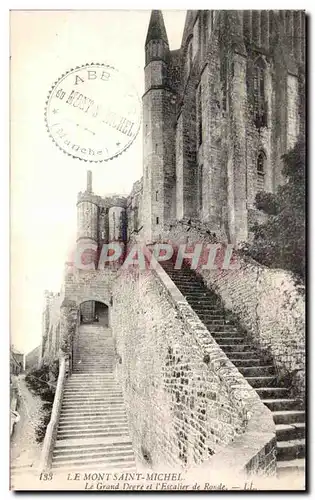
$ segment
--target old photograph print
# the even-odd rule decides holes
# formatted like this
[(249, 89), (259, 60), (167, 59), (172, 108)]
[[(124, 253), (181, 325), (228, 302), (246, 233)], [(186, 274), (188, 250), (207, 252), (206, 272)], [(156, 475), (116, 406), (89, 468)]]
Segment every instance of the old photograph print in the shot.
[(17, 490), (146, 491), (305, 490), (306, 453), (305, 438), (305, 95), (306, 13), (301, 10), (97, 10), (15, 10), (10, 12), (11, 100), (11, 314), (10, 359), (10, 489)]

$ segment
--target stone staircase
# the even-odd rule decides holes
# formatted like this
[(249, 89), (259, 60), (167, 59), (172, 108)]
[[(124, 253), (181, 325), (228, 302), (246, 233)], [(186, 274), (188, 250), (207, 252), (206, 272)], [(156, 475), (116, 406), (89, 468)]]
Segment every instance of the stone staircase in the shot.
[(305, 442), (305, 414), (302, 402), (290, 397), (290, 387), (278, 384), (275, 368), (272, 362), (250, 342), (245, 333), (236, 323), (232, 316), (226, 312), (219, 298), (205, 286), (201, 278), (193, 270), (186, 268), (175, 270), (172, 262), (161, 262), (162, 266), (204, 324), (209, 330), (221, 348), (250, 384), (257, 392), (264, 404), (271, 410), (276, 427), (277, 447), (277, 470), (278, 476), (290, 474), (294, 471), (304, 474)]
[(116, 381), (113, 373), (114, 367), (114, 344), (110, 329), (94, 324), (80, 326), (78, 335), (75, 341), (73, 361), (73, 372), (65, 384), (56, 442), (53, 452), (52, 463), (52, 470), (95, 470), (99, 468), (105, 471), (114, 470), (135, 470), (135, 458), (129, 434), (126, 412), (122, 392)]

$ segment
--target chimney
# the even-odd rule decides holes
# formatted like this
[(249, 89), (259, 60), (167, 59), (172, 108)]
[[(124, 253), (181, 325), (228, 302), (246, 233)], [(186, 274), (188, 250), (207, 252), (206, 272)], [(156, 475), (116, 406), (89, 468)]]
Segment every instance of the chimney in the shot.
[(89, 193), (92, 193), (92, 172), (93, 171), (89, 170), (87, 172), (87, 187), (86, 191)]

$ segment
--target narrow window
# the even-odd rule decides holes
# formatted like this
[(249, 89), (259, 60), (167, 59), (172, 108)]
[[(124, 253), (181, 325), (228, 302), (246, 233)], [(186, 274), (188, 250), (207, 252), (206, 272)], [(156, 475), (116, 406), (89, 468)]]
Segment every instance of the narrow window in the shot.
[(190, 73), (191, 68), (192, 64), (193, 54), (193, 49), (192, 40), (189, 45), (188, 54), (188, 69), (189, 67), (188, 73)]
[(112, 216), (113, 224), (113, 239), (116, 240), (116, 215), (114, 211)]
[(227, 110), (227, 56), (223, 53), (221, 57), (220, 72), (220, 76), (222, 92), (222, 106), (223, 110)]
[(158, 201), (158, 191), (156, 191), (156, 201)]
[(134, 210), (134, 231), (138, 231), (138, 207), (135, 207)]
[(267, 127), (267, 105), (265, 91), (265, 62), (260, 58), (255, 62), (254, 73), (254, 120), (255, 124), (258, 129), (265, 127)]
[(159, 217), (156, 217), (156, 223), (158, 226), (159, 222)]
[(260, 151), (257, 158), (257, 192), (264, 191), (265, 189), (265, 169), (266, 157), (263, 151)]
[(198, 165), (198, 171), (197, 176), (198, 174), (197, 183), (197, 187), (198, 205), (198, 211), (201, 212), (203, 204), (202, 190), (203, 184), (203, 165)]
[(202, 102), (201, 85), (200, 85), (197, 92), (197, 112), (198, 128), (197, 132), (198, 136), (198, 145), (199, 147), (202, 143), (202, 137), (203, 133), (202, 128)]
[(208, 21), (209, 11), (205, 11), (203, 14), (202, 21), (202, 32), (203, 36), (202, 39), (203, 55), (205, 54), (207, 43), (207, 37), (208, 25)]

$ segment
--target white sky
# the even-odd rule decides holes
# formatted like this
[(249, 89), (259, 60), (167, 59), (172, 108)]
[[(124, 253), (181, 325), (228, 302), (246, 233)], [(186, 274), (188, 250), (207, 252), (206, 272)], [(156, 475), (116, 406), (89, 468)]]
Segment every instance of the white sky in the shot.
[[(41, 318), (44, 288), (55, 291), (60, 289), (65, 258), (75, 238), (76, 224), (76, 200), (77, 192), (85, 189), (87, 168), (93, 170), (93, 190), (98, 194), (118, 193), (129, 194), (133, 183), (142, 176), (142, 129), (133, 145), (119, 157), (108, 162), (99, 164), (87, 163), (66, 156), (52, 142), (45, 128), (44, 115), (45, 102), (52, 84), (66, 71), (76, 66), (91, 62), (109, 63), (125, 73), (137, 89), (140, 97), (144, 91), (144, 44), (149, 21), (150, 11), (14, 11), (11, 15), (11, 312), (11, 340), (17, 349), (27, 353), (41, 342)], [(179, 48), (185, 20), (186, 11), (163, 11), (171, 49)]]

